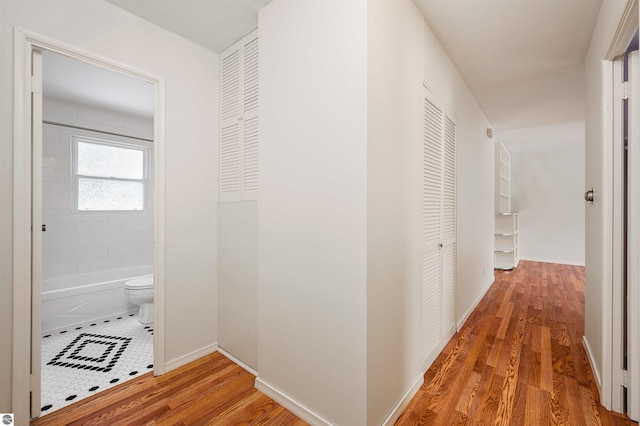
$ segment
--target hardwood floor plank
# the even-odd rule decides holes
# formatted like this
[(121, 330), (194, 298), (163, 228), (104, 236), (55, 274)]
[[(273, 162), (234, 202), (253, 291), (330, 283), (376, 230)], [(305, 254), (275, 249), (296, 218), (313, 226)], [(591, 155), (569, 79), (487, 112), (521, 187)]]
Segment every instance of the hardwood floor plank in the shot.
[(550, 395), (546, 392), (534, 386), (528, 385), (526, 388), (526, 407), (524, 417), (524, 425), (533, 425), (538, 424), (543, 425), (547, 425), (551, 424), (550, 411), (549, 412)]
[(456, 406), (456, 410), (462, 414), (467, 415), (472, 404), (478, 388), (480, 384), (481, 374), (474, 371), (468, 379), (463, 392), (458, 400)]
[(504, 310), (502, 320), (498, 329), (496, 336), (499, 339), (505, 339), (507, 330), (512, 319), (512, 315), (514, 306), (514, 302), (509, 302), (505, 305), (508, 306)]
[(540, 333), (541, 338), (540, 342), (541, 346), (540, 367), (540, 389), (546, 391), (553, 396), (553, 376), (554, 372), (553, 367), (553, 362), (551, 344), (551, 340), (550, 329), (547, 327), (540, 327), (541, 335)]

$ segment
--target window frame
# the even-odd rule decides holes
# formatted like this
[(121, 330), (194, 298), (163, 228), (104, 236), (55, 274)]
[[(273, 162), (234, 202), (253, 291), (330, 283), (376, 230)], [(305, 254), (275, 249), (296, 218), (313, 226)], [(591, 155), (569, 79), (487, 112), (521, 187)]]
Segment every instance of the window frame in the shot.
[[(151, 207), (151, 191), (150, 187), (152, 143), (137, 140), (133, 141), (120, 141), (98, 138), (74, 133), (71, 137), (71, 195), (70, 199), (71, 205), (71, 211), (73, 215), (112, 214), (146, 214), (150, 213)], [(141, 179), (96, 176), (92, 175), (84, 175), (78, 174), (78, 143), (85, 143), (132, 150), (142, 152), (143, 156), (143, 171)], [(79, 180), (82, 178), (121, 182), (141, 182), (143, 185), (143, 209), (139, 210), (83, 210), (79, 209)]]

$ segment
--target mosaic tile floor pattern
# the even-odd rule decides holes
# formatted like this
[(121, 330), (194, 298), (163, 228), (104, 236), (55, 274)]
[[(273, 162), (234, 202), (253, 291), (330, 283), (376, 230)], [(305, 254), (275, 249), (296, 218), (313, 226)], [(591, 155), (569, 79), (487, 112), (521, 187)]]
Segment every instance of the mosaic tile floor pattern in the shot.
[(112, 317), (44, 332), (42, 340), (42, 415), (46, 414), (152, 370), (153, 366), (153, 324), (144, 325), (139, 323), (135, 313), (126, 313)]

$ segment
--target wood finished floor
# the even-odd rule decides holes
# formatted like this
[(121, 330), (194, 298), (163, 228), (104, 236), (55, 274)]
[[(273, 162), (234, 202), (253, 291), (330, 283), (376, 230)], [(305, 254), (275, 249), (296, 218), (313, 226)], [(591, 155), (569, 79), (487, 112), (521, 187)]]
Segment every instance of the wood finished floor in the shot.
[(156, 378), (149, 373), (44, 416), (31, 422), (31, 426), (56, 425), (160, 425), (184, 426), (207, 425), (308, 425), (290, 412), (254, 387), (255, 377), (220, 353), (216, 352)]
[[(556, 425), (638, 425), (605, 409), (598, 402), (597, 390), (581, 341), (584, 330), (584, 269), (579, 267), (522, 261), (516, 270), (508, 272), (496, 271), (496, 281), (464, 326), (451, 340), (425, 375), (425, 382), (398, 420), (396, 425)], [(253, 387), (256, 378), (217, 352), (159, 377), (146, 375), (37, 419), (31, 425), (306, 425), (303, 421)]]
[(496, 271), (496, 281), (460, 331), (455, 335), (425, 374), (425, 382), (395, 425), (635, 425), (638, 424), (604, 409), (600, 404), (595, 381), (582, 344), (584, 329), (584, 267), (522, 261), (513, 271)]

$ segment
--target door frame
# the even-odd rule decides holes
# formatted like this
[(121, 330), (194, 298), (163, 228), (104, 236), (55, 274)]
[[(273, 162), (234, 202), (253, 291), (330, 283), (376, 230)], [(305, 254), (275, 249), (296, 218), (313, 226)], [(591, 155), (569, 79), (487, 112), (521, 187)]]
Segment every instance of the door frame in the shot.
[(32, 140), (31, 135), (32, 113), (31, 90), (31, 52), (35, 49), (52, 51), (93, 65), (146, 81), (154, 85), (155, 104), (154, 123), (154, 176), (154, 284), (155, 323), (154, 328), (154, 376), (165, 373), (165, 178), (166, 174), (165, 117), (165, 82), (164, 78), (59, 41), (15, 26), (14, 31), (14, 49), (13, 138), (13, 317), (12, 408), (19, 423), (30, 418), (31, 360), (32, 273), (31, 240), (32, 218)]
[(633, 420), (637, 421), (639, 417), (639, 399), (638, 395), (639, 381), (638, 368), (640, 364), (638, 353), (640, 331), (637, 326), (640, 322), (640, 317), (638, 313), (638, 303), (639, 299), (638, 286), (640, 282), (640, 267), (636, 261), (640, 256), (640, 221), (638, 217), (640, 210), (640, 149), (640, 137), (639, 127), (640, 121), (637, 117), (640, 113), (640, 92), (638, 50), (629, 53), (628, 68), (628, 84), (629, 88), (628, 115), (628, 159), (627, 178), (628, 182), (627, 207), (627, 237), (628, 243), (627, 266), (627, 315), (625, 319), (627, 326), (627, 350), (626, 354), (628, 361), (626, 366), (627, 376), (625, 383), (627, 391), (626, 398), (627, 416)]
[(638, 0), (628, 0), (620, 22), (602, 62), (603, 68), (603, 100), (606, 104), (606, 110), (603, 105), (603, 188), (602, 198), (604, 227), (603, 232), (605, 241), (602, 278), (604, 282), (604, 290), (602, 294), (602, 342), (603, 354), (602, 377), (598, 376), (597, 370), (590, 359), (600, 393), (600, 402), (605, 408), (621, 413), (624, 409), (623, 393), (618, 391), (623, 379), (617, 360), (622, 356), (622, 322), (619, 316), (621, 305), (623, 262), (622, 240), (623, 236), (622, 218), (623, 194), (620, 187), (622, 178), (620, 169), (622, 150), (614, 142), (622, 137), (620, 133), (620, 106), (617, 99), (620, 95), (619, 78), (622, 71), (620, 63), (615, 60), (625, 53), (634, 34), (638, 27), (639, 19), (639, 9)]

